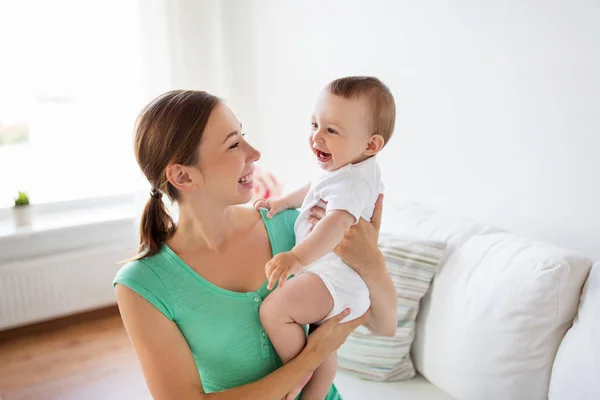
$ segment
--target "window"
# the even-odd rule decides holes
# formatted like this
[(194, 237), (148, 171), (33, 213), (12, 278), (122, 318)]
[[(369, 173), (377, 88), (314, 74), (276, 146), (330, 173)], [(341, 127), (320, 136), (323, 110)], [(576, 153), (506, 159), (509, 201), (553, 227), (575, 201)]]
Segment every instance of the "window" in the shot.
[(13, 1), (0, 3), (0, 132), (0, 207), (10, 206), (14, 195), (20, 190), (28, 192), (33, 203), (53, 202), (112, 195), (130, 192), (140, 176), (132, 152), (132, 130), (135, 119), (145, 100), (138, 2), (133, 0), (116, 0), (97, 2), (66, 0), (47, 1)]

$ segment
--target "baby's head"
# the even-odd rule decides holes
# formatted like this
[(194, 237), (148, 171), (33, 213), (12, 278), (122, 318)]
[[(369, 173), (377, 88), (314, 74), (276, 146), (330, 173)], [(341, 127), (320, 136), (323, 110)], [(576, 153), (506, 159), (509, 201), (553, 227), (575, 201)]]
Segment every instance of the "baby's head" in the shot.
[(387, 143), (391, 137), (394, 130), (396, 112), (394, 99), (388, 87), (377, 78), (357, 76), (337, 79), (328, 84), (323, 90), (316, 104), (312, 118), (312, 127), (310, 139), (310, 145), (321, 167), (328, 171), (334, 171), (348, 164), (358, 163), (378, 153)]

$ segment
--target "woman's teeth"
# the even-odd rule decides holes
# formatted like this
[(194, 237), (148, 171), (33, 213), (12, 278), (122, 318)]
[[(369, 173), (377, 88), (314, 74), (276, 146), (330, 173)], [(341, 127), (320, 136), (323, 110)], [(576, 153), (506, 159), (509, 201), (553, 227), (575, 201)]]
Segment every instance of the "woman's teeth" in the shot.
[(249, 183), (253, 181), (253, 173), (252, 173), (243, 177), (238, 180), (239, 183), (244, 184)]

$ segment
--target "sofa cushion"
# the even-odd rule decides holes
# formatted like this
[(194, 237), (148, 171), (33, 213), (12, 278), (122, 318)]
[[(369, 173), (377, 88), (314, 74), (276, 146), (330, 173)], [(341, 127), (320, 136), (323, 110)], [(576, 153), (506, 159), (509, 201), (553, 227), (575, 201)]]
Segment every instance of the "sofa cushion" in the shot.
[(376, 382), (363, 380), (343, 372), (338, 372), (335, 379), (335, 384), (344, 400), (361, 400), (370, 399), (375, 400), (396, 399), (419, 400), (454, 400), (451, 396), (435, 386), (419, 375), (412, 379), (407, 381), (393, 382)]
[(551, 368), (556, 351), (576, 312), (582, 287), (591, 265), (591, 261), (572, 252), (550, 245), (518, 237), (505, 231), (474, 235), (451, 253), (440, 272), (434, 279), (430, 293), (424, 300), (418, 322), (413, 354), (417, 369), (431, 382), (454, 397), (461, 399), (535, 400), (547, 399)]
[(596, 263), (592, 268), (584, 288), (578, 313), (571, 328), (567, 332), (558, 350), (554, 363), (550, 385), (550, 400), (595, 400), (600, 399), (600, 263)]
[(422, 238), (446, 243), (451, 246), (458, 247), (463, 244), (471, 237), (479, 234), (504, 231), (502, 229), (482, 223), (466, 217), (452, 215), (420, 203), (411, 203), (400, 206), (385, 205), (381, 231), (391, 234), (398, 235), (407, 235), (411, 237)]
[(420, 301), (429, 288), (432, 277), (446, 255), (446, 244), (439, 242), (427, 242), (393, 236), (381, 236), (380, 247), (385, 257), (388, 270), (397, 290), (398, 320), (398, 328), (394, 337), (383, 337), (372, 335), (366, 327), (360, 327), (351, 334), (338, 351), (338, 368), (366, 379), (381, 381), (412, 379), (415, 375), (414, 365), (410, 357), (410, 350), (415, 334), (415, 325)]
[(413, 204), (396, 208), (388, 207), (382, 229), (404, 235), (448, 242), (453, 248), (439, 273), (434, 278), (430, 292), (422, 299), (413, 349), (413, 358), (417, 370), (433, 384), (458, 399), (518, 399), (534, 400), (547, 398), (552, 363), (558, 346), (575, 315), (582, 287), (591, 266), (591, 261), (573, 252), (547, 244), (522, 238), (495, 227), (466, 218), (455, 217), (419, 204)]

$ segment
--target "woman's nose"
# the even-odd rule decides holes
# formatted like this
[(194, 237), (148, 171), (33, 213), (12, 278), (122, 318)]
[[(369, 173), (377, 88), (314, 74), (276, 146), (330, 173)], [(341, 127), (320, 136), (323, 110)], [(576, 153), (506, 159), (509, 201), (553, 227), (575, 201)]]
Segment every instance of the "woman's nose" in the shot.
[(261, 157), (261, 153), (259, 151), (249, 144), (248, 145), (248, 157), (247, 155), (248, 160), (254, 162), (258, 161)]

